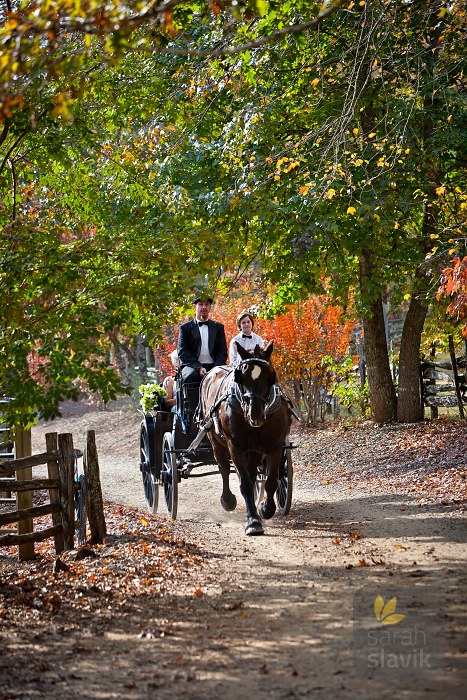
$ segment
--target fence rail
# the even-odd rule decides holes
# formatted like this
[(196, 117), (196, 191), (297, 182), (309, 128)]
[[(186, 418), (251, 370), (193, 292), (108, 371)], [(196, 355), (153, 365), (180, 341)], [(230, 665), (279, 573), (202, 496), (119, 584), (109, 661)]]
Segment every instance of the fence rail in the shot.
[[(0, 463), (0, 490), (16, 493), (16, 499), (4, 499), (4, 501), (16, 501), (16, 510), (9, 512), (0, 512), (0, 546), (8, 546), (19, 545), (19, 560), (34, 558), (34, 543), (53, 537), (56, 554), (74, 548), (76, 526), (77, 490), (81, 507), (86, 503), (90, 532), (90, 541), (95, 543), (103, 540), (106, 530), (94, 431), (87, 431), (84, 452), (74, 449), (72, 435), (68, 433), (64, 434), (50, 433), (46, 434), (46, 452), (7, 460)], [(41, 489), (49, 492), (49, 504), (32, 506), (32, 493)], [(52, 526), (39, 530), (34, 530), (33, 518), (52, 515)], [(48, 478), (32, 479), (32, 467), (47, 465)], [(84, 478), (76, 479), (77, 458), (83, 458), (83, 466)], [(5, 530), (4, 526), (17, 522), (17, 532), (12, 532), (10, 527)], [(86, 519), (84, 519), (84, 536), (86, 536)], [(13, 473), (17, 476), (3, 477)], [(87, 482), (90, 488), (84, 489)]]
[(453, 345), (450, 338), (450, 351), (451, 361), (436, 362), (425, 358), (420, 365), (422, 398), (424, 405), (430, 407), (433, 418), (437, 417), (439, 407), (448, 408), (458, 408), (461, 419), (465, 417), (465, 410), (467, 406), (467, 370), (464, 374), (460, 371), (466, 368), (465, 358), (456, 358)]

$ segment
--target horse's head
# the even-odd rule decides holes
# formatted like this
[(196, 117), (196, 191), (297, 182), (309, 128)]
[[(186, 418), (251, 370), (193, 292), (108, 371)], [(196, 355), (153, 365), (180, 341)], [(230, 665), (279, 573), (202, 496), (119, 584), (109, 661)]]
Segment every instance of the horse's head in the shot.
[(276, 382), (276, 374), (270, 360), (273, 349), (273, 340), (267, 346), (263, 351), (257, 344), (252, 355), (236, 342), (237, 349), (242, 361), (235, 371), (235, 382), (240, 386), (242, 397), (242, 405), (245, 417), (252, 427), (259, 427), (265, 422), (267, 404), (271, 388)]

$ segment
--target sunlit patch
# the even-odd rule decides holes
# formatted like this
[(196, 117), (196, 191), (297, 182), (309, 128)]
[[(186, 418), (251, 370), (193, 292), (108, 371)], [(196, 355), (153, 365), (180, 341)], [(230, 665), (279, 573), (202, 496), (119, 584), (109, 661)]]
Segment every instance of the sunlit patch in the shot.
[(251, 372), (251, 376), (253, 380), (254, 380), (258, 379), (261, 374), (261, 368), (257, 365), (256, 365), (252, 368)]

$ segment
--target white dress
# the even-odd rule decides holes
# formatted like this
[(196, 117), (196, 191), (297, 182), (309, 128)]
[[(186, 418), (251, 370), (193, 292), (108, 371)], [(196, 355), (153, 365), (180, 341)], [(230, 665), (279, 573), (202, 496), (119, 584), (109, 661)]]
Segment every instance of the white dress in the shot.
[(241, 332), (232, 338), (229, 345), (229, 353), (230, 365), (235, 367), (241, 362), (241, 358), (238, 353), (237, 349), (235, 345), (235, 341), (237, 342), (248, 351), (252, 352), (257, 344), (263, 347), (265, 341), (258, 335), (252, 332), (251, 338), (246, 337)]

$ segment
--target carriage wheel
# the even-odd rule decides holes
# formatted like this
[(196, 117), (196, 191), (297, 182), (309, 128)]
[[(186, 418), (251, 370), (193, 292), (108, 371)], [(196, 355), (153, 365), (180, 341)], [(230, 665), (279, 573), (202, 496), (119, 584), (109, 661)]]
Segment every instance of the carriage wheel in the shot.
[(147, 414), (141, 424), (140, 439), (140, 468), (142, 473), (143, 487), (148, 511), (153, 514), (157, 512), (158, 502), (158, 491), (159, 487), (156, 475), (155, 436), (156, 431), (154, 418), (149, 414)]
[(283, 449), (283, 454), (281, 464), (279, 470), (278, 486), (275, 494), (278, 513), (282, 516), (289, 514), (292, 499), (293, 477), (293, 469), (291, 455), (290, 443), (285, 443)]
[(75, 533), (79, 545), (86, 543), (87, 533), (87, 520), (85, 496), (85, 478), (84, 473), (80, 472), (76, 455), (75, 453), (74, 477), (75, 521)]
[(178, 501), (178, 473), (176, 457), (174, 450), (174, 440), (172, 432), (166, 432), (163, 439), (162, 456), (161, 484), (163, 489), (167, 512), (171, 519), (175, 520), (177, 515)]

